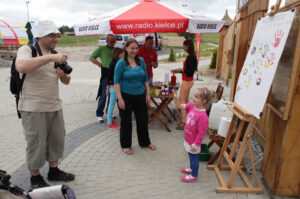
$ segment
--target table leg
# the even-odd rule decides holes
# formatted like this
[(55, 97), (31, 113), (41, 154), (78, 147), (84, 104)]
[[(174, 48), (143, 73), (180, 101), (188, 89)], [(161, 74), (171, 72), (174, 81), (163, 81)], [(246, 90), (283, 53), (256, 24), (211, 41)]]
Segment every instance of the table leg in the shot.
[[(167, 99), (161, 99), (162, 101), (158, 106), (157, 102), (152, 98), (151, 98), (153, 102), (157, 107), (157, 110), (161, 108), (163, 105), (164, 107), (164, 104), (169, 100)], [(162, 112), (161, 112), (168, 121), (169, 123), (173, 123), (172, 122), (164, 111), (162, 109)]]
[(165, 101), (163, 105), (158, 107), (158, 109), (156, 111), (151, 108), (153, 107), (149, 106), (149, 107), (151, 111), (153, 114), (151, 118), (149, 119), (148, 124), (148, 125), (155, 119), (153, 118), (157, 118), (163, 125), (167, 130), (167, 131), (171, 132), (172, 131), (168, 128), (167, 123), (166, 123), (160, 118), (159, 113), (163, 111), (168, 105), (171, 102), (169, 101)]

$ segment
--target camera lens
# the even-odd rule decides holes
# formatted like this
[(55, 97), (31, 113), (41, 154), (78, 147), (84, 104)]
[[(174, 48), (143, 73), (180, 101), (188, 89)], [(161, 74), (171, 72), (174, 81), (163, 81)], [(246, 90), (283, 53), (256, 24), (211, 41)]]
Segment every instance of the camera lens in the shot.
[(71, 69), (73, 68), (66, 63), (68, 62), (66, 62), (64, 63), (59, 66), (64, 72), (64, 73), (69, 74), (71, 73), (73, 69)]

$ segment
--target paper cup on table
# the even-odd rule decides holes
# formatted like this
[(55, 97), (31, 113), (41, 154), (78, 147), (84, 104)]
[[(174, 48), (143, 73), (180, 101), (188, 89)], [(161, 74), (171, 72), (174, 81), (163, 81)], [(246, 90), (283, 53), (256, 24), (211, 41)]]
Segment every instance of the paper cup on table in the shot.
[(231, 118), (227, 117), (221, 117), (221, 118), (218, 128), (218, 133), (217, 131), (218, 135), (219, 135), (223, 137), (226, 137), (229, 127), (231, 120)]
[(160, 90), (161, 89), (156, 89), (156, 96), (159, 96)]

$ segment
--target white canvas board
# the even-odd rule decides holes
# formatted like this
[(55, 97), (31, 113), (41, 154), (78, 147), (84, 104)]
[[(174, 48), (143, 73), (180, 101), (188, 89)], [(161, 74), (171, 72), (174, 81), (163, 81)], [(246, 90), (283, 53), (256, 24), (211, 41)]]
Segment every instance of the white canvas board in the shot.
[(235, 97), (234, 101), (256, 117), (259, 118), (267, 98), (277, 67), (289, 33), (295, 12), (289, 11), (277, 14), (274, 16), (268, 16), (260, 19), (257, 23), (256, 27), (249, 50), (238, 80)]

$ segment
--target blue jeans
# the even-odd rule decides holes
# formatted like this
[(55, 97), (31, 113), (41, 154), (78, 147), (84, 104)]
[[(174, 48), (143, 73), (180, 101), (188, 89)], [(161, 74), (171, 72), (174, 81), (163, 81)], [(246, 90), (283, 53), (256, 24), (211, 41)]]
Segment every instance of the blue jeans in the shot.
[(190, 167), (192, 171), (191, 175), (194, 177), (198, 177), (199, 163), (199, 154), (197, 154), (187, 153), (189, 154), (190, 162)]
[(98, 107), (96, 111), (96, 116), (99, 117), (103, 117), (104, 113), (104, 110), (107, 96), (106, 95), (106, 89), (108, 78), (106, 77), (101, 80), (101, 88), (100, 88), (102, 93), (101, 94), (101, 95), (98, 101)]
[(110, 97), (109, 102), (108, 108), (107, 119), (108, 125), (111, 125), (112, 123), (112, 117), (113, 113), (112, 115), (115, 105), (115, 104), (117, 100), (117, 95), (115, 89), (116, 88), (109, 88)]

